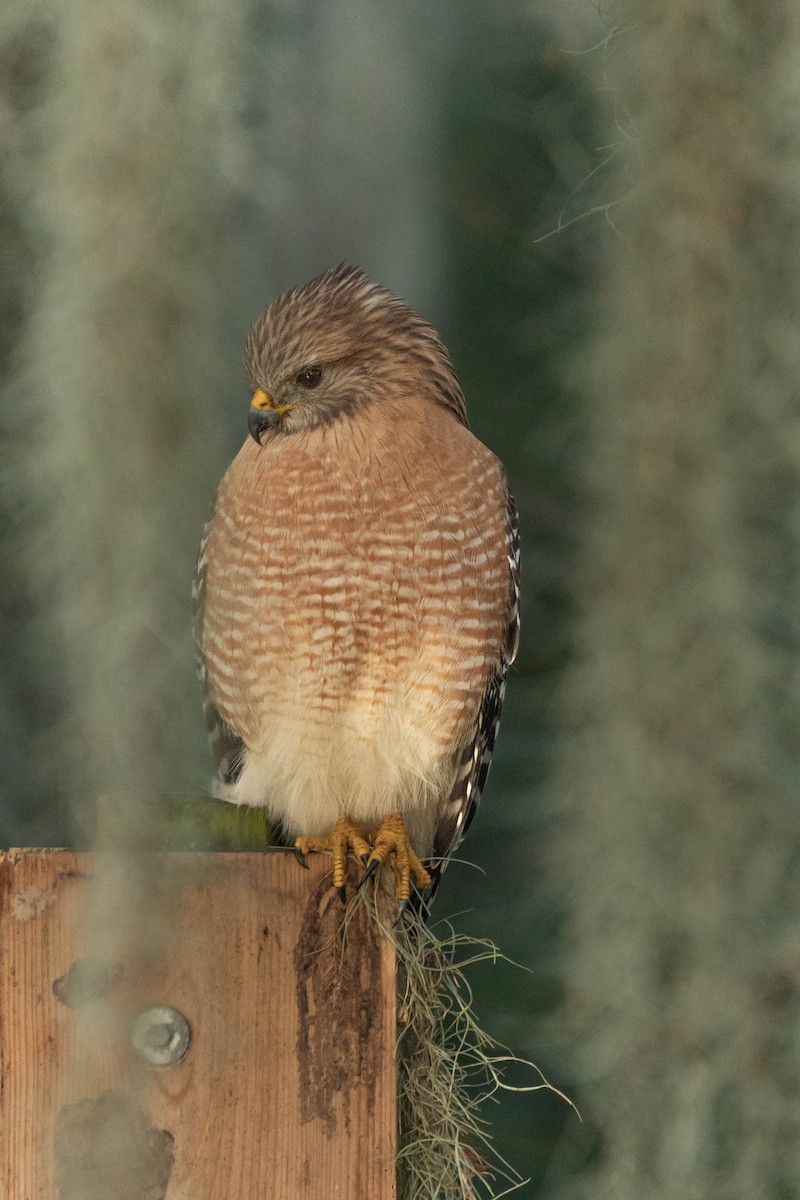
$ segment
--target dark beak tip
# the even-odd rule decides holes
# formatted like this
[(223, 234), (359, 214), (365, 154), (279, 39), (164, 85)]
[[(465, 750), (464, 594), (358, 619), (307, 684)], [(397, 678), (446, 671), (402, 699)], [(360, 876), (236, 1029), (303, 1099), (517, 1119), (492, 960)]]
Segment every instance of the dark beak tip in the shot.
[(280, 419), (280, 415), (274, 411), (265, 410), (251, 409), (248, 415), (248, 430), (252, 438), (261, 446), (261, 439), (265, 431), (274, 428), (278, 423)]

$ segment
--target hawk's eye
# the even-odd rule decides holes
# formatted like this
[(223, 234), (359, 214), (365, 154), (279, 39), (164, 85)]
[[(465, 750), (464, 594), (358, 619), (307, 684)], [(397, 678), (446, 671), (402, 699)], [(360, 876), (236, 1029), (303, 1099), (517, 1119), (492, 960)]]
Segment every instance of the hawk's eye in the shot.
[(323, 373), (321, 368), (312, 366), (313, 367), (307, 367), (300, 371), (296, 377), (296, 382), (306, 389), (312, 389), (318, 386), (322, 378)]

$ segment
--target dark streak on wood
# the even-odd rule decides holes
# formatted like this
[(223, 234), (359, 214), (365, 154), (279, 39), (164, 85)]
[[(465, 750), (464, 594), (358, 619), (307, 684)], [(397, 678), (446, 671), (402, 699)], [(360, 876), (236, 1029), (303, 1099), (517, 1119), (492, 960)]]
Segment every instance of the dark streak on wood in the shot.
[[(305, 1123), (316, 1118), (324, 1122), (329, 1136), (334, 1137), (340, 1121), (345, 1130), (351, 1123), (349, 1095), (342, 1087), (342, 1080), (352, 1076), (354, 1067), (369, 1096), (374, 1095), (378, 1069), (371, 1038), (375, 1013), (379, 1011), (381, 981), (379, 935), (363, 908), (350, 923), (345, 944), (342, 939), (343, 907), (327, 876), (310, 893), (294, 955), (298, 1016), (297, 1059), (299, 1067), (301, 1118)], [(350, 886), (357, 882), (351, 868)]]

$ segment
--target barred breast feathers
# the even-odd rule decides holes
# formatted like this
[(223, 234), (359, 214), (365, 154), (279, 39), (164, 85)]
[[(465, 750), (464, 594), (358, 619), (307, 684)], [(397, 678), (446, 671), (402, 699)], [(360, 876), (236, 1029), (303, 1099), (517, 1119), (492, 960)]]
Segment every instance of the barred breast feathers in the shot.
[(229, 797), (240, 803), (266, 805), (290, 834), (327, 832), (341, 812), (375, 825), (386, 812), (401, 809), (420, 854), (429, 855), (445, 797), (451, 796), (502, 651), (509, 584), (505, 483), (499, 463), (445, 407), (401, 395), (334, 422), (263, 446), (246, 442), (223, 481), (211, 530), (203, 648), (213, 699), (224, 723), (246, 746), (241, 774), (227, 785)]

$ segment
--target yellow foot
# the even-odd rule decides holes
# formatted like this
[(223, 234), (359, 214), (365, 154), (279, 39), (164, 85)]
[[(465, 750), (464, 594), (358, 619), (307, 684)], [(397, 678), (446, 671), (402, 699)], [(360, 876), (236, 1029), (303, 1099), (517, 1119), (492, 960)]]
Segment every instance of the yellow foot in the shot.
[(366, 865), (368, 875), (377, 869), (386, 859), (389, 854), (394, 854), (394, 869), (396, 884), (396, 898), (401, 911), (407, 906), (410, 895), (410, 882), (412, 877), (417, 887), (421, 890), (430, 885), (432, 881), (430, 875), (416, 854), (409, 841), (402, 817), (398, 814), (390, 814), (384, 818), (379, 828), (370, 834), (374, 844)]
[(360, 826), (347, 816), (340, 818), (331, 834), (323, 837), (313, 836), (301, 836), (295, 840), (295, 853), (301, 864), (305, 866), (305, 856), (310, 853), (327, 851), (333, 853), (333, 884), (338, 890), (343, 901), (346, 897), (345, 886), (348, 853), (351, 848), (362, 863), (366, 864), (370, 854), (370, 847)]

